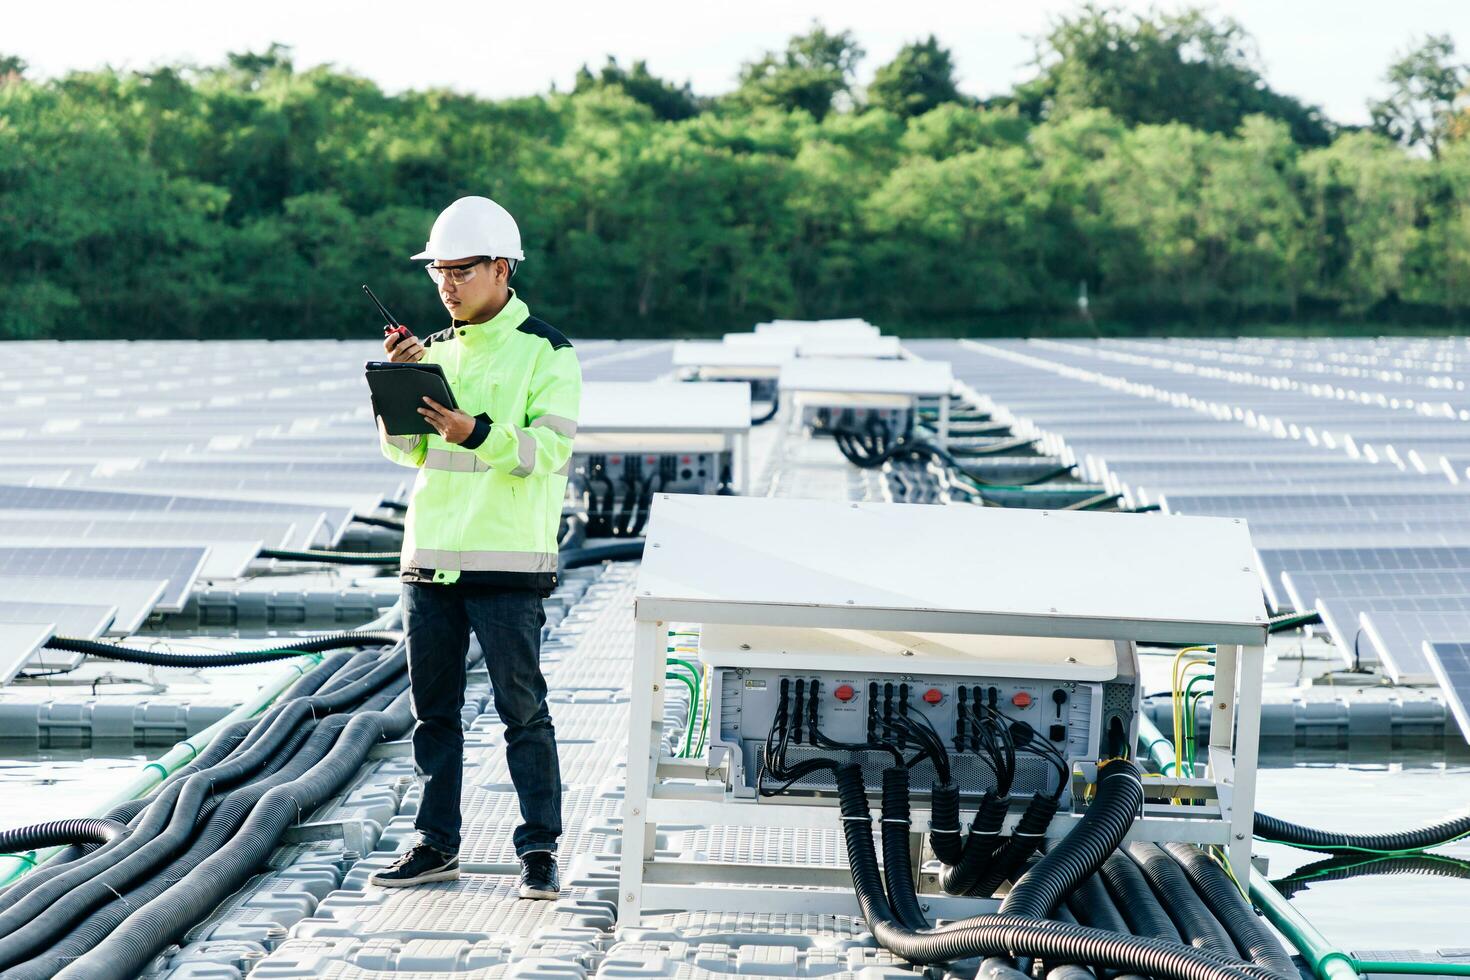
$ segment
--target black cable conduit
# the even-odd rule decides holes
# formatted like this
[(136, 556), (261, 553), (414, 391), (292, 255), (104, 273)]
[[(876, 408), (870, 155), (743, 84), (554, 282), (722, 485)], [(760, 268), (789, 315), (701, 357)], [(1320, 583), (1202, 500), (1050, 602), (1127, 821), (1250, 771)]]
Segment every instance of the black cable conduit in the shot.
[(1193, 946), (1221, 956), (1235, 958), (1238, 954), (1226, 931), (1209, 911), (1176, 862), (1155, 843), (1135, 841), (1129, 845), (1129, 851), (1165, 909), (1174, 921), (1184, 941)]
[[(405, 660), (401, 646), (384, 655), (336, 655), (291, 688), (304, 694), (288, 705), (279, 703), (259, 719), (232, 726), (191, 764), (196, 767), (223, 754), (224, 758), (189, 778), (208, 780), (211, 788), (237, 786), (228, 794), (206, 798), (196, 807), (184, 800), (187, 861), (180, 856), (160, 874), (157, 862), (178, 853), (178, 848), (133, 849), (134, 867), (106, 872), (123, 862), (76, 861), (61, 871), (80, 869), (88, 880), (102, 872), (109, 888), (100, 904), (66, 890), (59, 910), (39, 923), (27, 922), (24, 941), (12, 932), (0, 941), (8, 976), (51, 976), (74, 961), (97, 968), (95, 975), (74, 964), (63, 975), (132, 976), (139, 968), (118, 968), (110, 959), (86, 955), (152, 895), (168, 890), (171, 904), (175, 882), (188, 877), (189, 869), (221, 854), (221, 841), (199, 837), (202, 828), (230, 829), (261, 794), (312, 764), (304, 744), (318, 732), (351, 726), (358, 719), (393, 706), (391, 730), (400, 735), (412, 722), (406, 699)], [(187, 779), (165, 784), (138, 817), (131, 841), (162, 820), (154, 812), (168, 815), (168, 829), (174, 829)], [(56, 885), (57, 874), (48, 888), (32, 889), (29, 902), (13, 902), (5, 914), (12, 919), (26, 918)], [(129, 941), (146, 944), (143, 963), (177, 935), (153, 935), (145, 928)], [(91, 911), (80, 925), (66, 930), (57, 947), (47, 950), (45, 945), (80, 914)], [(219, 894), (224, 897), (259, 868), (257, 862), (242, 866), (240, 879)], [(187, 903), (181, 914), (191, 919), (200, 907), (213, 907), (217, 900), (202, 906)], [(343, 775), (350, 776), (365, 757), (370, 741)], [(151, 866), (141, 876), (129, 874), (146, 859)], [(295, 821), (303, 810), (291, 807), (287, 823)], [(119, 877), (131, 877), (138, 883), (117, 887)], [(236, 837), (223, 852), (235, 852)], [(344, 713), (358, 705), (357, 714)], [(18, 958), (32, 956), (16, 966)]]
[(99, 845), (109, 843), (127, 832), (127, 824), (108, 819), (90, 818), (80, 818), (44, 822), (0, 832), (0, 853), (10, 853), (64, 845)]
[(943, 890), (952, 895), (967, 895), (986, 871), (1001, 841), (1000, 833), (1009, 808), (1010, 798), (987, 789), (982, 797), (958, 862), (945, 868), (939, 881)]
[(1271, 884), (1288, 899), (1316, 884), (1349, 879), (1364, 876), (1389, 875), (1418, 875), (1464, 879), (1470, 879), (1470, 861), (1431, 854), (1409, 854), (1388, 856), (1333, 857), (1306, 865)]
[(888, 901), (898, 919), (905, 927), (916, 930), (925, 929), (929, 924), (919, 905), (915, 888), (909, 845), (910, 821), (910, 797), (907, 767), (894, 766), (883, 769), (882, 780), (881, 835), (883, 854), (883, 870)]
[(560, 566), (563, 570), (599, 564), (605, 561), (621, 561), (640, 560), (643, 554), (645, 542), (645, 538), (636, 538), (626, 540), (568, 549), (561, 552)]
[[(116, 898), (138, 882), (144, 880), (155, 867), (189, 843), (208, 806), (218, 803), (207, 795), (212, 791), (207, 778), (196, 776), (182, 784), (170, 812), (140, 826), (122, 846), (112, 849), (104, 859), (89, 861), (39, 888), (2, 914), (5, 935), (0, 938), (0, 966), (9, 978), (12, 968), (48, 948), (79, 919)], [(266, 772), (273, 771), (270, 764), (296, 751), (309, 733), (300, 725), (287, 736), (287, 744), (259, 761)], [(237, 773), (223, 773), (227, 783)], [(163, 824), (157, 833), (149, 833), (159, 824)]]
[(300, 777), (268, 789), (226, 847), (215, 850), (164, 893), (132, 912), (115, 930), (56, 975), (61, 980), (114, 980), (134, 976), (164, 947), (192, 924), (199, 909), (212, 908), (247, 880), (268, 857), (282, 833), (302, 815), (322, 803), (353, 777), (373, 746), (385, 737), (394, 738), (406, 733), (413, 721), (406, 697), (401, 697), (390, 711), (357, 712), (350, 717), (329, 753)]
[(1022, 868), (1029, 857), (1037, 851), (1059, 807), (1059, 799), (1047, 794), (1037, 793), (1031, 800), (1011, 834), (995, 851), (986, 869), (967, 894), (989, 897), (1005, 882), (1012, 879)]
[(936, 856), (945, 866), (956, 865), (962, 859), (963, 847), (959, 817), (960, 805), (959, 785), (951, 781), (946, 783), (934, 782), (931, 788), (930, 808), (931, 814), (929, 835), (930, 845)]
[(1183, 940), (1173, 922), (1160, 904), (1148, 882), (1132, 858), (1124, 851), (1115, 851), (1105, 861), (1099, 873), (1133, 934), (1157, 938), (1182, 944)]
[(940, 928), (916, 933), (896, 922), (887, 901), (873, 843), (871, 815), (860, 768), (854, 764), (839, 765), (835, 773), (841, 808), (842, 826), (859, 905), (873, 935), (883, 947), (915, 964), (945, 963), (982, 956), (1022, 956), (1041, 957), (1061, 963), (1085, 963), (1166, 980), (1258, 980), (1265, 973), (1252, 965), (1223, 962), (1189, 946), (1152, 939), (1108, 933), (1079, 925), (1007, 915), (980, 915)]
[(401, 552), (361, 552), (309, 549), (289, 549), (263, 548), (257, 554), (257, 558), (278, 560), (350, 565), (394, 565), (400, 563)]
[(1052, 847), (1045, 857), (1023, 875), (1000, 906), (1000, 913), (1039, 918), (1047, 918), (1079, 884), (1094, 873), (1122, 841), (1139, 813), (1144, 799), (1141, 769), (1129, 760), (1113, 759), (1099, 763), (1095, 795), (1092, 803), (1069, 833)]
[(124, 890), (189, 838), (206, 797), (218, 790), (244, 783), (263, 767), (283, 764), (290, 742), (306, 737), (309, 722), (355, 704), (403, 676), (406, 659), (401, 644), (371, 666), (362, 676), (331, 691), (280, 702), (270, 708), (235, 751), (216, 765), (163, 785), (155, 800), (142, 814), (132, 833), (113, 846), (99, 849), (67, 865), (0, 911), (0, 969), (15, 964), (93, 907)]
[[(262, 779), (213, 800), (213, 812), (201, 821), (199, 832), (186, 850), (123, 896), (97, 909), (47, 951), (8, 972), (7, 977), (36, 978), (53, 976), (114, 933), (138, 909), (168, 891), (207, 858), (232, 842), (234, 833), (262, 798), (275, 787), (300, 778), (317, 764), (337, 742), (342, 731), (356, 715), (341, 713), (325, 718), (291, 754), (284, 766)], [(400, 679), (386, 692), (373, 696), (359, 709), (359, 713), (384, 709), (394, 702), (405, 702), (406, 679)], [(145, 933), (139, 940), (153, 942)], [(166, 942), (158, 944), (155, 953), (165, 947)], [(127, 973), (105, 974), (100, 975), (131, 976)]]
[(1291, 958), (1273, 932), (1259, 918), (1221, 867), (1198, 847), (1178, 842), (1164, 844), (1164, 849), (1179, 865), (1214, 917), (1225, 929), (1238, 950), (1258, 965), (1289, 976), (1295, 968)]
[(751, 419), (751, 423), (752, 427), (763, 425), (775, 418), (779, 411), (780, 406), (779, 397), (779, 392), (774, 392), (772, 397), (769, 409), (764, 413)]
[(1253, 828), (1255, 836), (1279, 843), (1336, 854), (1349, 854), (1361, 852), (1388, 853), (1414, 851), (1445, 844), (1470, 834), (1470, 814), (1414, 830), (1379, 834), (1356, 834), (1319, 830), (1290, 822), (1256, 811)]
[(185, 653), (162, 650), (144, 650), (118, 643), (66, 637), (54, 637), (45, 644), (45, 648), (123, 662), (163, 667), (198, 668), (247, 665), (285, 659), (347, 647), (393, 645), (401, 640), (401, 633), (382, 631), (349, 631), (302, 639), (290, 646), (212, 653)]

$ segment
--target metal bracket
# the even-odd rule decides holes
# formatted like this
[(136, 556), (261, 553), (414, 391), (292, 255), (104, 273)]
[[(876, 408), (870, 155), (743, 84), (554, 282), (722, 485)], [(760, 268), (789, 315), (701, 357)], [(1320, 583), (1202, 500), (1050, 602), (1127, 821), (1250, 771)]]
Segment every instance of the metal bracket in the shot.
[(410, 740), (403, 740), (377, 743), (369, 751), (366, 758), (370, 760), (380, 760), (412, 757), (412, 745)]
[(368, 853), (371, 849), (368, 839), (367, 821), (359, 820), (342, 820), (338, 821), (317, 821), (299, 823), (286, 829), (280, 841), (286, 844), (341, 840), (345, 850), (354, 851), (361, 855)]

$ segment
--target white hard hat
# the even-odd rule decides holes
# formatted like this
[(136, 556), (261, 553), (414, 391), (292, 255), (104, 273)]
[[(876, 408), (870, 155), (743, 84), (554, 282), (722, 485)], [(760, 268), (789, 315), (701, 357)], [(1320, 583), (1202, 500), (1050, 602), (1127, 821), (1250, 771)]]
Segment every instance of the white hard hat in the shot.
[(518, 261), (524, 258), (518, 226), (508, 211), (491, 199), (480, 196), (467, 196), (457, 200), (440, 213), (433, 226), (424, 250), (410, 258), (415, 259), (443, 260), (482, 255)]

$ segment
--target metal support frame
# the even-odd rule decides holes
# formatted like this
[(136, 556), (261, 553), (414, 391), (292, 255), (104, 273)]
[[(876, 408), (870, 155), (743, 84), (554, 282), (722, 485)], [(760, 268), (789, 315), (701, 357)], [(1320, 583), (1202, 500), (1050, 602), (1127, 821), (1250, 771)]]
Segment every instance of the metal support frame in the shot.
[[(621, 857), (619, 925), (639, 925), (645, 909), (692, 908), (725, 911), (797, 911), (857, 914), (846, 868), (731, 865), (653, 858), (659, 824), (832, 829), (836, 824), (832, 801), (795, 798), (778, 802), (734, 798), (723, 787), (723, 771), (698, 760), (662, 760), (663, 674), (655, 668), (664, 652), (659, 638), (665, 622), (637, 623), (624, 822), (625, 832)], [(1264, 645), (1218, 647), (1207, 777), (1149, 780), (1150, 800), (1124, 839), (1157, 842), (1178, 841), (1225, 848), (1234, 874), (1247, 881), (1250, 873)], [(920, 899), (944, 916), (972, 915), (988, 909), (982, 902), (920, 891)], [(720, 887), (757, 884), (804, 884), (843, 889), (837, 893)], [(1065, 811), (1054, 818), (1045, 835), (1053, 840), (1065, 837), (1082, 815)], [(916, 843), (929, 829), (929, 808), (915, 805), (911, 815)], [(1020, 814), (1011, 814), (1004, 827), (1013, 828)], [(1170, 803), (1171, 798), (1190, 799), (1190, 805)], [(679, 781), (661, 782), (665, 775)]]
[(1265, 652), (1265, 645), (1222, 645), (1217, 646), (1215, 665), (1215, 694), (1211, 702), (1211, 725), (1207, 773), (1219, 788), (1221, 816), (1229, 825), (1228, 857), (1237, 881), (1249, 881), (1252, 844)]
[(741, 494), (749, 494), (751, 489), (751, 475), (750, 442), (749, 431), (741, 433), (726, 434), (726, 447), (735, 460), (735, 472), (738, 483), (734, 490)]
[[(655, 505), (648, 538), (658, 548), (643, 563), (638, 589), (618, 924), (637, 925), (648, 910), (701, 908), (760, 911), (850, 908), (850, 886), (835, 867), (812, 867), (805, 889), (773, 887), (791, 883), (791, 869), (666, 859), (655, 853), (660, 825), (838, 829), (833, 797), (738, 798), (727, 787), (726, 760), (663, 760), (664, 632), (670, 622), (715, 625), (947, 633), (992, 637), (1061, 637), (1118, 642), (1216, 644), (1216, 681), (1206, 775), (1147, 780), (1145, 804), (1128, 839), (1221, 847), (1239, 881), (1249, 880), (1266, 627), (1244, 526), (1224, 519), (1176, 518), (1144, 528), (1135, 517), (1019, 512), (1001, 518), (978, 508), (962, 509), (952, 518), (956, 534), (984, 535), (997, 548), (1012, 540), (1042, 540), (1058, 552), (1082, 530), (1097, 554), (1111, 555), (1127, 541), (1138, 559), (1102, 583), (1084, 567), (1047, 565), (1049, 595), (1035, 596), (1026, 581), (996, 578), (982, 602), (974, 599), (974, 557), (954, 554), (943, 563), (905, 567), (901, 579), (871, 552), (888, 554), (905, 540), (945, 533), (936, 507), (663, 495)], [(1220, 557), (1187, 583), (1140, 557), (1192, 549)], [(761, 558), (801, 534), (819, 535), (824, 545), (769, 564)], [(930, 814), (922, 795), (911, 812), (912, 834), (928, 833)], [(1081, 816), (1069, 810), (1055, 817), (1047, 836), (1063, 837)], [(948, 902), (921, 889), (921, 901)], [(867, 535), (855, 545), (854, 527)]]
[(645, 864), (651, 857), (656, 827), (649, 819), (648, 803), (662, 742), (664, 646), (659, 640), (666, 624), (661, 621), (637, 621), (635, 629), (629, 728), (630, 736), (627, 761), (620, 873), (619, 925), (639, 924), (645, 904)]
[[(732, 797), (724, 787), (724, 771), (699, 760), (661, 759), (663, 707), (662, 644), (663, 621), (637, 622), (620, 879), (619, 925), (638, 925), (646, 909), (699, 909), (726, 911), (814, 911), (856, 915), (847, 868), (733, 865), (654, 858), (659, 824), (829, 829), (837, 826), (832, 801), (794, 797), (779, 802)], [(1149, 800), (1124, 839), (1157, 842), (1177, 841), (1225, 848), (1235, 874), (1249, 878), (1264, 646), (1224, 646), (1216, 656), (1217, 695), (1213, 701), (1209, 776), (1203, 779), (1179, 777), (1148, 781)], [(921, 890), (920, 900), (947, 917), (978, 914), (994, 905)], [(1082, 814), (1065, 811), (1054, 818), (1045, 835), (1054, 840), (1066, 837)], [(929, 829), (930, 811), (920, 804), (910, 812), (916, 844)], [(828, 892), (721, 887), (759, 884), (820, 886), (841, 890)], [(1239, 714), (1239, 741), (1233, 739), (1232, 716)], [(1021, 815), (1010, 814), (1004, 828), (1011, 830)], [(1189, 804), (1169, 802), (1175, 798), (1190, 800)]]

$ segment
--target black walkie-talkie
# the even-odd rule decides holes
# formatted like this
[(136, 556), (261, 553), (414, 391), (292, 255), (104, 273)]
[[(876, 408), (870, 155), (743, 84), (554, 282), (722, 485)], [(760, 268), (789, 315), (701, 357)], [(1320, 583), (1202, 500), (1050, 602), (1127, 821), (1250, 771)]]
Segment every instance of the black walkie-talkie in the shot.
[(400, 324), (375, 295), (366, 283), (361, 288), (374, 305), (385, 321), (384, 330), (384, 336), (397, 335), (401, 337), (413, 337), (412, 333), (407, 327)]

